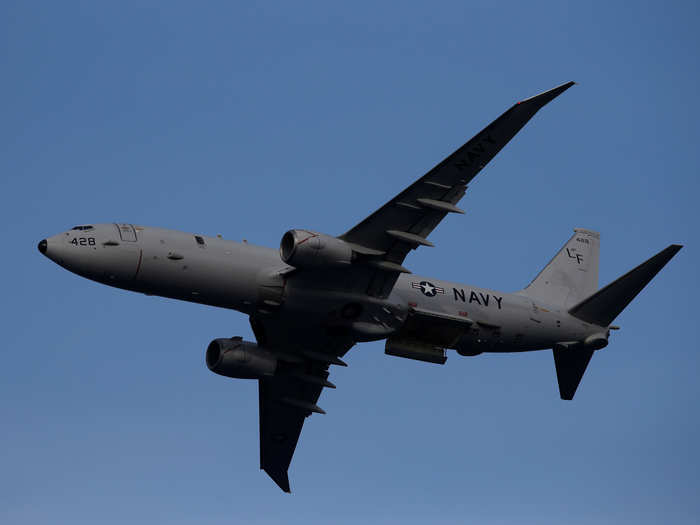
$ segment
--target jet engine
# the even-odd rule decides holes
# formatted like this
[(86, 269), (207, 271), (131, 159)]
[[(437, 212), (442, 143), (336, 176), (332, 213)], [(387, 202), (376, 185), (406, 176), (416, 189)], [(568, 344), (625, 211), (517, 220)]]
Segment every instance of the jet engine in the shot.
[(285, 263), (298, 268), (336, 267), (351, 264), (354, 258), (352, 247), (344, 241), (328, 235), (310, 231), (294, 229), (286, 232), (281, 239), (280, 248), (280, 256)]
[(273, 354), (254, 343), (245, 341), (240, 337), (234, 337), (230, 339), (222, 338), (213, 340), (207, 347), (205, 358), (207, 366), (212, 372), (226, 377), (248, 379), (258, 379), (264, 376), (274, 375), (277, 365), (277, 359)]
[(604, 348), (608, 345), (608, 339), (607, 334), (599, 333), (588, 336), (583, 342), (584, 347), (588, 349), (597, 350)]

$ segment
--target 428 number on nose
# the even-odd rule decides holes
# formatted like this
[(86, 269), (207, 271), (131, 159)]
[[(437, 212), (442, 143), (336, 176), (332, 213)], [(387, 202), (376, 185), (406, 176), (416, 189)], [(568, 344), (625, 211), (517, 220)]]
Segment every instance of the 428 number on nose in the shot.
[(96, 242), (94, 238), (90, 237), (89, 238), (83, 237), (76, 237), (71, 240), (70, 243), (76, 246), (80, 245), (81, 246), (95, 246)]

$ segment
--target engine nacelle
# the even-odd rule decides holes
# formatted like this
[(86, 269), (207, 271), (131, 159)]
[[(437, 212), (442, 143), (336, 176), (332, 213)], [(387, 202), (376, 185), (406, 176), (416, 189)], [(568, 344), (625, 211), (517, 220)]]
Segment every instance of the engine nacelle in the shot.
[(588, 349), (597, 350), (604, 348), (608, 345), (608, 341), (607, 334), (599, 333), (588, 336), (583, 342), (584, 347)]
[(245, 341), (239, 336), (229, 339), (222, 338), (213, 340), (207, 347), (205, 359), (208, 368), (213, 372), (226, 377), (249, 379), (258, 379), (262, 377), (274, 375), (277, 365), (277, 358), (268, 351), (251, 342)]
[(294, 229), (286, 232), (281, 239), (280, 248), (280, 255), (283, 261), (292, 266), (299, 268), (337, 267), (351, 264), (353, 260), (353, 250), (349, 244), (337, 238), (328, 235), (310, 231)]

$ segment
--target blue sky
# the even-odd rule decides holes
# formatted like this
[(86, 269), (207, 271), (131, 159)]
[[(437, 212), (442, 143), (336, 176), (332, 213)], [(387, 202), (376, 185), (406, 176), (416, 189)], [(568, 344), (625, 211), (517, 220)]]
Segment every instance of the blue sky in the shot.
[[(0, 178), (4, 340), (0, 370), (0, 521), (4, 523), (357, 523), (696, 523), (700, 516), (697, 307), (698, 141), (700, 137), (698, 3), (616, 2), (507, 2), (356, 3), (336, 8), (325, 2), (284, 3), (84, 2), (10, 2), (0, 4), (0, 101)], [(286, 229), (300, 226), (339, 235), (413, 181), (515, 102), (568, 80), (580, 83), (542, 110), (477, 178), (461, 204), (468, 214), (450, 217), (430, 236), (437, 248), (416, 250), (405, 262), (416, 273), (508, 291), (524, 287), (577, 226), (601, 231), (601, 286), (674, 241), (687, 246), (615, 322), (622, 326), (609, 347), (595, 355), (573, 402), (559, 401), (551, 352), (462, 358), (452, 352), (444, 367), (384, 356), (382, 343), (357, 345), (346, 357), (350, 366), (331, 373), (338, 390), (324, 392), (319, 403), (329, 414), (308, 418), (290, 470), (293, 495), (283, 494), (258, 468), (257, 386), (212, 375), (204, 365), (204, 347), (215, 337), (252, 334), (243, 314), (111, 289), (74, 276), (39, 255), (36, 242), (79, 223), (121, 221), (172, 228), (275, 246)]]

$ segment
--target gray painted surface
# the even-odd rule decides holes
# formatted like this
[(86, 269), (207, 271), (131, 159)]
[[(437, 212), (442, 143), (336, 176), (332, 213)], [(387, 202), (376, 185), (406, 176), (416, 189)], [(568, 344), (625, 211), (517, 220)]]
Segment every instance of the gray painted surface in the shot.
[(425, 175), (345, 234), (338, 238), (307, 230), (292, 230), (283, 236), (281, 250), (183, 232), (128, 224), (99, 224), (80, 226), (41, 241), (38, 249), (54, 262), (81, 276), (122, 289), (237, 310), (249, 316), (257, 343), (218, 338), (208, 346), (206, 362), (211, 371), (228, 377), (255, 378), (259, 381), (261, 466), (283, 490), (289, 491), (287, 472), (305, 418), (312, 413), (324, 413), (317, 403), (323, 387), (334, 387), (328, 380), (330, 364), (343, 365), (341, 357), (357, 342), (387, 339), (387, 354), (444, 364), (446, 349), (456, 349), (461, 355), (553, 349), (562, 398), (571, 399), (594, 351), (606, 347), (614, 316), (606, 315), (606, 323), (596, 324), (593, 310), (604, 300), (606, 312), (619, 313), (681, 247), (671, 247), (643, 264), (594, 301), (586, 300), (598, 290), (599, 234), (579, 228), (538, 276), (523, 291), (508, 293), (411, 274), (402, 266), (407, 253), (421, 245), (432, 245), (426, 238), (447, 214), (461, 212), (456, 206), (470, 181), (540, 108), (574, 84), (570, 82), (517, 104)]

